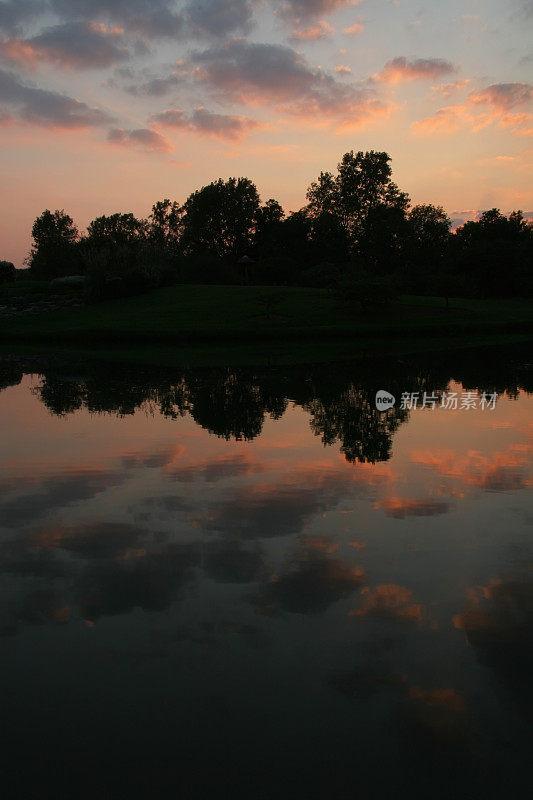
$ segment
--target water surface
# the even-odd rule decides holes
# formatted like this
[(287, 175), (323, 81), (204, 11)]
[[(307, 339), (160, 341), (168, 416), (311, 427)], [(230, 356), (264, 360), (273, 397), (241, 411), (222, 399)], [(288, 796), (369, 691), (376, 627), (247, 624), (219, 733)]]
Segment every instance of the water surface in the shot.
[[(164, 370), (10, 358), (0, 364), (0, 538), (3, 777), (11, 797), (234, 796), (238, 791), (251, 798), (445, 796), (509, 796), (527, 789), (532, 716), (533, 535), (532, 528), (533, 379), (527, 355), (515, 349), (366, 364), (264, 369), (225, 368)], [(376, 391), (436, 393), (438, 407), (378, 412), (373, 401)], [(440, 409), (442, 392), (498, 393), (495, 409)]]

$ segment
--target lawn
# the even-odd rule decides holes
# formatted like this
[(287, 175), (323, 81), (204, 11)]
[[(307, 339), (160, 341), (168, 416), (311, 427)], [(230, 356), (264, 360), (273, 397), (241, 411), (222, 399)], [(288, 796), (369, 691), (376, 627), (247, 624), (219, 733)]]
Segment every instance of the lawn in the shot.
[[(84, 307), (0, 320), (0, 342), (19, 341), (89, 344), (96, 343), (185, 342), (189, 343), (234, 341), (245, 342), (267, 340), (347, 338), (364, 339), (394, 336), (415, 337), (426, 335), (436, 337), (533, 332), (533, 303), (520, 300), (474, 300), (452, 299), (447, 310), (443, 298), (413, 297), (405, 296), (389, 306), (378, 306), (365, 312), (357, 308), (353, 310), (340, 307), (338, 301), (327, 291), (294, 287), (206, 286), (182, 285), (162, 288), (145, 295), (104, 302)], [(272, 296), (272, 300), (265, 303), (265, 298)]]

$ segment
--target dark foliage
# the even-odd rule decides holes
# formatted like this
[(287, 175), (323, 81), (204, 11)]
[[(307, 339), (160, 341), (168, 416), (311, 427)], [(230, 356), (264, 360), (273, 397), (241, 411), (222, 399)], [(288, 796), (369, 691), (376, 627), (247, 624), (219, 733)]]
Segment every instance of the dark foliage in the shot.
[[(451, 222), (442, 207), (424, 203), (410, 208), (409, 196), (393, 182), (389, 155), (384, 152), (350, 152), (344, 155), (335, 174), (323, 171), (307, 192), (308, 205), (287, 215), (274, 198), (261, 205), (257, 187), (247, 178), (220, 179), (192, 193), (182, 206), (168, 198), (155, 203), (147, 219), (137, 219), (132, 212), (100, 216), (89, 224), (86, 235), (81, 237), (73, 221), (64, 211), (44, 211), (32, 226), (33, 244), (29, 259), (31, 279), (49, 280), (59, 276), (86, 274), (89, 299), (97, 300), (142, 292), (171, 283), (297, 285), (333, 289), (348, 302), (363, 307), (390, 300), (396, 292), (451, 297), (530, 296), (533, 292), (532, 246), (533, 230), (518, 210), (506, 217), (495, 208), (451, 233)], [(8, 266), (0, 267), (0, 282), (13, 278)]]

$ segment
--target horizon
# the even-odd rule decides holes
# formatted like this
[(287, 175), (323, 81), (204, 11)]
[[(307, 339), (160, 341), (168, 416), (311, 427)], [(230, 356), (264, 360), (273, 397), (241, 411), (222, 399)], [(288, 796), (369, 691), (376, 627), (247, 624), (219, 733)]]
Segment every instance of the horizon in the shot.
[(442, 204), (456, 226), (495, 206), (505, 214), (521, 208), (526, 219), (533, 219), (531, 182), (533, 118), (529, 36), (530, 4), (521, 0), (461, 3), (451, 0), (445, 8), (420, 9), (417, 2), (355, 2), (351, 0), (270, 0), (136, 1), (127, 5), (109, 0), (19, 4), (4, 0), (0, 4), (0, 133), (3, 180), (0, 257), (21, 266), (29, 251), (32, 221), (46, 208), (66, 210), (81, 231), (98, 215), (126, 211), (145, 218), (153, 203), (167, 197), (182, 204), (190, 193), (220, 177), (246, 176), (256, 183), (263, 202), (275, 197), (288, 213), (304, 206), (306, 189), (322, 170), (334, 170), (344, 151), (384, 150), (392, 156), (393, 180), (417, 203)]

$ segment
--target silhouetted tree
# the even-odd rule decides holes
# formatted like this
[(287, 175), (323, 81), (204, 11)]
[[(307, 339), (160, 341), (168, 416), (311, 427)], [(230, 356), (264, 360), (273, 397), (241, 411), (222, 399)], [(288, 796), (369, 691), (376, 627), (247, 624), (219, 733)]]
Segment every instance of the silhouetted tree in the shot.
[(32, 236), (33, 242), (29, 258), (29, 262), (32, 275), (44, 279), (49, 279), (78, 272), (80, 267), (77, 256), (76, 245), (79, 239), (79, 233), (71, 217), (62, 210), (51, 211), (46, 209), (35, 221), (32, 227)]
[(252, 244), (260, 204), (258, 192), (254, 184), (247, 178), (231, 178), (227, 181), (219, 180), (191, 194), (184, 205), (182, 246), (186, 255), (210, 253), (222, 258), (229, 258), (233, 260), (239, 255), (245, 254)]
[(533, 229), (524, 221), (521, 211), (514, 211), (506, 218), (498, 209), (494, 208), (483, 213), (478, 221), (469, 221), (456, 231), (453, 243), (451, 262), (453, 269), (460, 275), (467, 275), (475, 292), (481, 296), (530, 295), (533, 291)]
[(148, 219), (148, 236), (151, 242), (157, 246), (169, 249), (175, 251), (179, 243), (182, 230), (182, 224), (183, 210), (176, 201), (172, 202), (168, 198), (154, 204)]
[(326, 213), (334, 214), (340, 221), (353, 244), (358, 240), (364, 222), (370, 210), (380, 205), (391, 206), (405, 211), (409, 204), (408, 194), (400, 191), (391, 178), (390, 156), (384, 152), (369, 151), (365, 153), (352, 151), (345, 154), (338, 166), (338, 172), (336, 176), (328, 172), (322, 172), (317, 181), (312, 183), (307, 192), (309, 203), (308, 210), (314, 217)]
[(144, 220), (139, 220), (131, 213), (116, 213), (109, 216), (103, 215), (92, 221), (88, 226), (88, 241), (96, 246), (115, 247), (138, 244), (145, 241), (148, 229), (148, 223)]
[(253, 252), (256, 258), (261, 259), (278, 255), (280, 251), (281, 238), (282, 234), (282, 224), (285, 217), (285, 213), (281, 205), (275, 199), (269, 199), (265, 204), (258, 209), (255, 226), (255, 233), (253, 241)]
[(16, 276), (16, 270), (14, 265), (12, 262), (4, 261), (0, 261), (0, 284), (10, 281), (14, 280)]
[(399, 206), (383, 204), (377, 204), (370, 209), (362, 223), (357, 249), (357, 254), (365, 265), (366, 270), (377, 275), (392, 275), (399, 277), (402, 266), (406, 261), (410, 230), (404, 209)]

